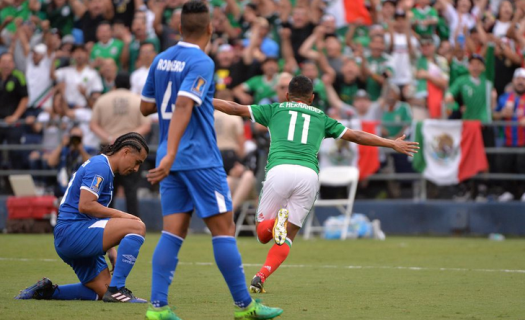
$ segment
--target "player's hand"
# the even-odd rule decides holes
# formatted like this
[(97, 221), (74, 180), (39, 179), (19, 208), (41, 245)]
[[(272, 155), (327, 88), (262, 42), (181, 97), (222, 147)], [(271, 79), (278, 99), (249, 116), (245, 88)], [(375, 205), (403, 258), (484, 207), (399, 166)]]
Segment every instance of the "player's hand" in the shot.
[(404, 154), (405, 154), (411, 157), (416, 153), (417, 153), (420, 148), (419, 147), (419, 142), (405, 141), (406, 135), (404, 135), (394, 140), (394, 144), (393, 149), (398, 152)]
[(158, 183), (168, 176), (172, 165), (175, 159), (168, 156), (164, 156), (160, 163), (158, 167), (151, 169), (147, 175), (147, 179), (151, 184), (155, 184)]
[(117, 255), (117, 251), (114, 247), (110, 249), (107, 252), (108, 257), (110, 261), (112, 267), (110, 271), (110, 272), (112, 275), (115, 268), (116, 261)]

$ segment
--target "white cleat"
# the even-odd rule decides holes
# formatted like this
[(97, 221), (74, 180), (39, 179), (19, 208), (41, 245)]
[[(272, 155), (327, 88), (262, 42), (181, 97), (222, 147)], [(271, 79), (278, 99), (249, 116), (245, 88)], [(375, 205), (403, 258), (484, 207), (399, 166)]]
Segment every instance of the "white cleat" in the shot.
[(274, 240), (277, 245), (282, 245), (285, 243), (287, 235), (287, 227), (289, 212), (288, 210), (283, 208), (279, 210), (277, 217), (275, 221), (274, 226), (272, 232)]

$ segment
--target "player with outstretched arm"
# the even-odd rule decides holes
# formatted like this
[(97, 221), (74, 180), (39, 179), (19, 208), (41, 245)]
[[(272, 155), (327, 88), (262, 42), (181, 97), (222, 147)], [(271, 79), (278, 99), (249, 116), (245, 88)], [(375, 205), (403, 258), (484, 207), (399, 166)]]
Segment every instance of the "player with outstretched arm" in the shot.
[[(132, 132), (118, 137), (113, 144), (103, 149), (101, 154), (86, 161), (72, 177), (60, 204), (57, 224), (54, 229), (55, 248), (62, 260), (71, 266), (81, 283), (64, 285), (53, 285), (50, 279), (45, 278), (20, 293), (15, 299), (74, 300), (96, 300), (101, 299), (106, 302), (143, 303), (148, 301), (136, 297), (125, 286), (126, 279), (134, 265), (144, 240), (146, 227), (139, 217), (108, 207), (113, 195), (113, 180), (115, 174), (126, 175), (137, 171), (149, 153), (149, 149), (145, 140), (140, 134)], [(113, 277), (111, 276), (104, 256), (106, 251), (113, 267)], [(119, 245), (118, 252), (114, 247)]]
[(179, 320), (168, 304), (168, 291), (178, 263), (178, 253), (188, 232), (192, 211), (202, 218), (211, 232), (215, 260), (228, 286), (234, 301), (234, 319), (272, 319), (282, 313), (281, 309), (267, 307), (251, 298), (247, 288), (241, 259), (234, 236), (235, 226), (233, 220), (231, 197), (215, 135), (212, 99), (214, 92), (214, 63), (203, 51), (210, 39), (212, 32), (209, 11), (204, 1), (189, 1), (182, 6), (180, 31), (184, 40), (158, 55), (151, 66), (142, 94), (141, 111), (145, 116), (157, 112), (159, 116), (160, 139), (155, 168), (148, 173), (148, 180), (152, 183), (160, 183), (161, 203), (163, 215), (163, 230), (152, 259), (152, 279), (151, 302), (146, 314), (147, 319)]
[(327, 115), (321, 110), (311, 105), (314, 97), (312, 81), (306, 77), (299, 74), (292, 79), (288, 87), (287, 102), (264, 105), (241, 105), (234, 102), (214, 99), (213, 104), (216, 109), (225, 113), (244, 117), (268, 127), (271, 137), (270, 149), (266, 171), (266, 177), (262, 190), (257, 215), (257, 235), (260, 242), (264, 244), (274, 238), (275, 244), (269, 251), (266, 261), (261, 269), (252, 279), (250, 291), (254, 293), (264, 292), (264, 282), (284, 262), (288, 255), (295, 237), (302, 226), (316, 199), (319, 188), (318, 175), (318, 161), (317, 156), (322, 140), (326, 138), (342, 139), (359, 144), (392, 148), (396, 151), (411, 156), (419, 150), (418, 143), (405, 141), (403, 136), (395, 140), (385, 139), (369, 133), (349, 129)]

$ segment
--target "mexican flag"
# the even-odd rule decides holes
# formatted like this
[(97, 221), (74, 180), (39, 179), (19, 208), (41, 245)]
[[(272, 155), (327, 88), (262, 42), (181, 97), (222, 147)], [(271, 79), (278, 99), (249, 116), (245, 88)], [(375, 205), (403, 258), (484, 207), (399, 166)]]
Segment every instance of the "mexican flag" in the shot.
[(445, 120), (426, 120), (415, 124), (415, 141), (420, 142), (420, 150), (414, 157), (413, 162), (413, 166), (415, 170), (423, 173), (424, 177), (429, 180), (438, 185), (451, 185), (456, 184), (475, 175), (480, 172), (487, 170), (488, 164), (484, 148), (481, 131), (481, 123), (477, 121)]
[[(379, 157), (379, 151), (377, 147), (365, 146), (356, 144), (340, 139), (326, 139), (321, 143), (320, 154), (320, 168), (331, 166), (353, 166), (358, 168), (360, 173), (359, 179), (362, 180), (377, 172), (380, 166)], [(352, 121), (339, 121), (345, 126), (353, 130), (361, 130), (370, 133), (379, 134), (378, 122), (370, 121), (350, 120)]]
[(365, 0), (331, 0), (325, 12), (334, 16), (336, 20), (336, 24), (338, 28), (341, 27), (346, 26), (351, 23), (359, 23), (363, 25), (372, 25), (372, 19), (370, 14), (365, 5)]

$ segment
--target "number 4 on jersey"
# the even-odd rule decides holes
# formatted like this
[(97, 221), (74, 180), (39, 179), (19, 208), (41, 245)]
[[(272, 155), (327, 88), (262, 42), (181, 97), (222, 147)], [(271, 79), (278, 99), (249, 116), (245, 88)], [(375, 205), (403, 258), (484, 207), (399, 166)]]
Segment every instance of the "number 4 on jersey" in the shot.
[(169, 103), (171, 99), (172, 91), (172, 81), (169, 81), (164, 95), (163, 98), (161, 106), (161, 116), (163, 120), (171, 120), (173, 111), (174, 111), (175, 106), (173, 103), (172, 107), (172, 111), (168, 113), (167, 108)]
[[(288, 138), (289, 142), (294, 140), (295, 129), (297, 120), (297, 112), (295, 111), (289, 111), (291, 118), (289, 127)], [(306, 114), (303, 113), (302, 116), (304, 119), (302, 134), (301, 141), (302, 144), (307, 144), (309, 126), (310, 124), (310, 115)]]

